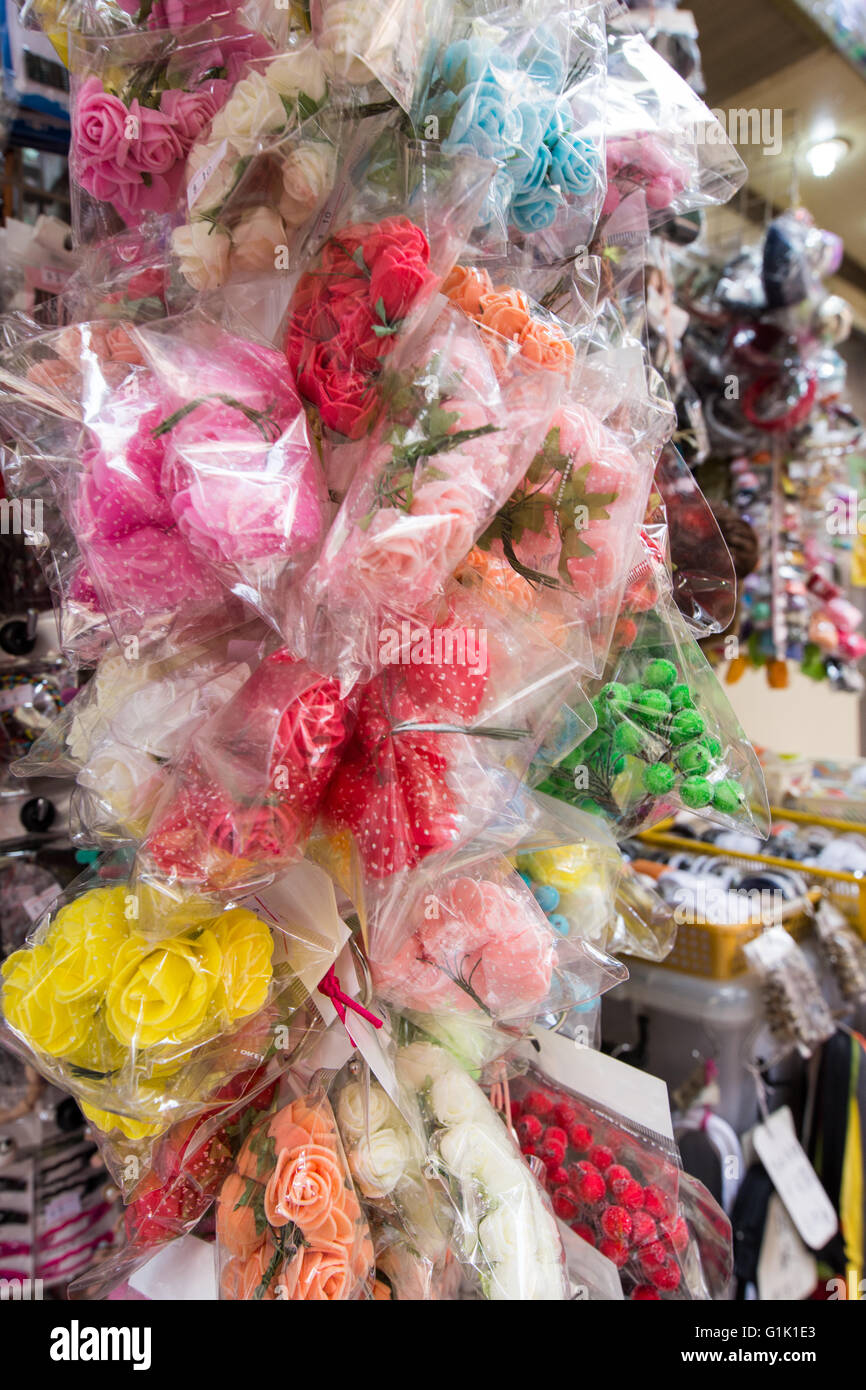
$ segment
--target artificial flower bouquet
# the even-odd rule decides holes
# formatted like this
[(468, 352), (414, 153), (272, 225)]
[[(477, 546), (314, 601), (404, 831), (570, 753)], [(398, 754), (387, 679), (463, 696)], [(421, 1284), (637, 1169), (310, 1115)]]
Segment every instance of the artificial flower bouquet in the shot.
[(396, 1068), (402, 1084), (417, 1095), (426, 1126), (432, 1159), (451, 1193), (454, 1210), (453, 1251), (483, 1297), (493, 1300), (566, 1300), (568, 1293), (561, 1240), (548, 1201), (502, 1120), (479, 1087), (446, 1050), (429, 1041), (417, 1040), (399, 1048)]
[(170, 936), (142, 931), (141, 889), (126, 882), (106, 882), (81, 892), (74, 885), (42, 921), (27, 945), (2, 963), (2, 1012), (6, 1039), (38, 1069), (72, 1093), (95, 1128), (107, 1135), (122, 1157), (127, 1141), (139, 1155), (134, 1174), (139, 1177), (152, 1140), (177, 1121), (200, 1113), (233, 1076), (258, 1065), (289, 1042), (292, 1020), (308, 996), (291, 962), (292, 942), (247, 908), (220, 909), (203, 900), (188, 899), (175, 913)]
[(382, 94), (382, 89), (406, 111), (410, 110), (429, 31), (440, 24), (449, 0), (373, 0), (369, 5), (359, 6), (348, 0), (310, 0), (309, 13), (313, 36), (326, 71), (341, 101), (374, 99)]
[(427, 622), (447, 581), (530, 464), (556, 411), (563, 375), (532, 366), (502, 338), (495, 344), (507, 357), (497, 373), (481, 331), (454, 309), (440, 313), (431, 329), (407, 340), (389, 375), (385, 410), (369, 441), (317, 561), (306, 580), (302, 597), (309, 654), (329, 669), (370, 674), (381, 667), (382, 634), (407, 622)]
[(479, 1013), (496, 1022), (515, 1024), (588, 1003), (625, 978), (625, 969), (574, 934), (573, 940), (549, 919), (524, 881), (501, 856), (492, 856), (464, 868), (447, 870), (439, 876), (428, 875), (405, 904), (398, 921), (395, 912), (380, 913), (370, 931), (371, 972), (378, 996), (404, 1013)]
[(192, 146), (224, 104), (250, 58), (271, 53), (270, 45), (256, 32), (240, 32), (215, 20), (182, 32), (141, 32), (109, 37), (71, 36), (70, 51), (72, 131), (70, 161), (73, 197), (73, 223), (78, 243), (99, 239), (126, 226), (172, 214), (181, 189), (187, 156)]
[(229, 701), (197, 729), (175, 767), (138, 856), (138, 871), (146, 880), (167, 881), (220, 893), (246, 891), (273, 878), (276, 871), (301, 858), (317, 812), (350, 737), (353, 720), (353, 702), (342, 699), (338, 685), (280, 647), (264, 659)]
[(456, 8), (446, 37), (438, 35), (425, 58), (425, 81), (420, 85), (413, 116), (417, 128), (440, 141), (445, 152), (471, 151), (496, 163), (497, 169), (472, 242), (490, 255), (503, 252), (510, 238), (532, 246), (546, 259), (568, 261), (578, 247), (589, 245), (605, 192), (603, 115), (606, 65), (604, 20), (601, 5), (555, 7), (531, 4), (488, 9), (481, 17)]
[(669, 596), (664, 568), (645, 559), (633, 573), (604, 681), (593, 701), (598, 727), (554, 768), (539, 768), (535, 779), (540, 790), (604, 818), (617, 838), (626, 838), (683, 808), (722, 824), (763, 834), (770, 821), (762, 774), (754, 753), (689, 628)]
[(220, 1270), (220, 1297), (229, 1300), (279, 1301), (342, 1300), (364, 1297), (373, 1274), (373, 1250), (368, 1228), (356, 1193), (331, 1107), (321, 1089), (287, 1100), (285, 1087), (270, 1111), (252, 1128), (240, 1150), (236, 1164), (221, 1186), (216, 1215), (217, 1253)]

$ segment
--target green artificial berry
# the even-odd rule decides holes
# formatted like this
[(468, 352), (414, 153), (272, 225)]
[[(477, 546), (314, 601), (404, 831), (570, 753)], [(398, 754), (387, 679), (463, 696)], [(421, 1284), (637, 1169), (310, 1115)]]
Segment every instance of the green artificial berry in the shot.
[(694, 743), (680, 750), (677, 755), (677, 765), (681, 773), (702, 777), (708, 772), (712, 764), (712, 759), (705, 743)]
[(636, 703), (635, 718), (651, 727), (658, 725), (670, 714), (671, 707), (669, 698), (659, 689), (644, 690)]
[(709, 735), (705, 741), (706, 746), (710, 752), (710, 756), (716, 761), (720, 758), (722, 751), (722, 746), (719, 739)]
[(682, 783), (680, 790), (681, 799), (686, 807), (696, 810), (706, 806), (714, 800), (712, 787), (707, 779), (700, 776), (691, 776)]
[(712, 802), (715, 809), (724, 814), (732, 814), (738, 810), (744, 799), (744, 793), (739, 784), (731, 779), (724, 779), (713, 788)]
[(617, 777), (626, 771), (626, 758), (622, 756), (615, 759), (612, 764), (612, 771), (614, 776)]
[(672, 789), (675, 781), (675, 774), (673, 768), (663, 762), (645, 767), (643, 774), (644, 784), (648, 791), (655, 795), (664, 795)]
[(632, 703), (637, 703), (644, 691), (644, 687), (641, 683), (636, 681), (629, 684), (628, 688), (630, 701)]
[(676, 684), (678, 672), (674, 664), (666, 659), (657, 659), (650, 662), (646, 667), (643, 673), (643, 682), (646, 687), (669, 692)]
[(638, 754), (643, 745), (643, 736), (641, 732), (634, 724), (624, 721), (617, 726), (613, 736), (613, 744), (616, 751), (623, 754), (632, 755)]
[(694, 699), (688, 686), (684, 684), (676, 684), (670, 692), (670, 696), (672, 707), (675, 711), (694, 708)]
[(680, 746), (698, 738), (704, 733), (705, 723), (702, 717), (697, 711), (690, 709), (683, 709), (676, 713), (671, 723), (670, 730), (670, 740), (673, 745)]

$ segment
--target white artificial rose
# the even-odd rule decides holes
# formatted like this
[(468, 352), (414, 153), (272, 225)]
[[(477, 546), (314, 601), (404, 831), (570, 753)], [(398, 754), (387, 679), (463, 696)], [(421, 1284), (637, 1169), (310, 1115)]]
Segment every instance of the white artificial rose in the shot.
[(430, 1092), (430, 1103), (437, 1120), (442, 1124), (450, 1126), (477, 1119), (490, 1109), (489, 1104), (478, 1086), (459, 1068), (454, 1066), (434, 1080)]
[(243, 167), (237, 153), (228, 147), (227, 141), (221, 138), (204, 141), (193, 146), (188, 156), (186, 168), (187, 186), (204, 168), (210, 168), (206, 181), (198, 187), (195, 198), (190, 206), (202, 211), (218, 208), (224, 203), (237, 182)]
[(486, 1260), (493, 1267), (514, 1262), (528, 1270), (534, 1255), (535, 1242), (532, 1222), (527, 1220), (523, 1208), (524, 1204), (519, 1201), (503, 1201), (479, 1223), (478, 1236)]
[(300, 226), (310, 216), (320, 202), (330, 191), (333, 186), (336, 170), (336, 155), (332, 146), (322, 141), (305, 141), (289, 152), (282, 168), (283, 193), (279, 206), (280, 212), (289, 226)]
[(322, 102), (326, 94), (326, 80), (322, 61), (317, 50), (311, 43), (302, 48), (281, 54), (264, 69), (264, 77), (269, 86), (282, 97), (293, 99), (304, 94), (317, 104)]
[(389, 70), (394, 60), (394, 54), (400, 45), (405, 18), (400, 5), (394, 5), (384, 17), (380, 6), (373, 3), (358, 4), (356, 0), (325, 0), (318, 46), (328, 73), (353, 85), (363, 85), (371, 81), (384, 64)]
[(390, 1194), (403, 1178), (410, 1159), (410, 1148), (407, 1135), (390, 1128), (379, 1129), (368, 1138), (362, 1138), (349, 1156), (349, 1167), (363, 1195), (372, 1200), (380, 1199)]
[(245, 213), (242, 219), (233, 227), (231, 235), (233, 249), (231, 259), (232, 269), (251, 270), (275, 269), (277, 247), (285, 245), (285, 228), (282, 220), (278, 214), (266, 206), (260, 206)]
[(241, 156), (252, 154), (265, 138), (286, 127), (289, 119), (280, 96), (260, 72), (254, 71), (235, 85), (231, 98), (216, 116), (211, 127), (211, 140), (226, 139)]
[(224, 283), (228, 270), (231, 241), (225, 232), (207, 222), (197, 222), (179, 227), (173, 231), (171, 241), (173, 253), (179, 258), (181, 274), (193, 288), (200, 291), (218, 288)]
[(397, 1056), (396, 1065), (398, 1077), (411, 1091), (423, 1091), (435, 1078), (453, 1068), (454, 1063), (443, 1049), (433, 1044), (422, 1042), (415, 1042), (400, 1049)]
[(339, 1126), (345, 1142), (351, 1145), (369, 1133), (373, 1134), (394, 1118), (395, 1110), (382, 1088), (371, 1084), (368, 1092), (366, 1085), (360, 1082), (350, 1082), (340, 1093), (337, 1111)]
[(101, 802), (109, 806), (120, 823), (125, 824), (141, 816), (153, 803), (162, 785), (160, 766), (141, 751), (118, 744), (109, 744), (93, 753), (76, 778), (78, 785), (97, 795)]

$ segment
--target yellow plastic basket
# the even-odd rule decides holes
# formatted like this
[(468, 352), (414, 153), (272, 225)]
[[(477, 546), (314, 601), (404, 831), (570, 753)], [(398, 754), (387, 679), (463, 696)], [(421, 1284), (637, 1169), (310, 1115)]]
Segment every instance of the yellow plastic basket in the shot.
[(721, 924), (700, 920), (679, 924), (673, 951), (658, 965), (685, 973), (718, 980), (729, 980), (748, 969), (743, 947), (769, 926), (781, 924), (795, 937), (805, 935), (811, 924), (811, 910), (822, 894), (819, 889), (811, 889), (807, 901), (792, 902), (779, 912), (751, 922), (732, 924)]

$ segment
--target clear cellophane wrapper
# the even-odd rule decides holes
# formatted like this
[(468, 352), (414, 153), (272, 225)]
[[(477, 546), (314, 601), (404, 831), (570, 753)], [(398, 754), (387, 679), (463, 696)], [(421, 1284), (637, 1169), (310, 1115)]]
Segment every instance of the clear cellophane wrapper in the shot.
[(429, 32), (440, 26), (449, 0), (380, 0), (362, 8), (348, 0), (312, 0), (309, 9), (313, 37), (338, 101), (371, 101), (383, 95), (382, 88), (407, 112), (411, 109)]
[(215, 1220), (220, 1297), (227, 1300), (276, 1301), (341, 1301), (365, 1297), (372, 1283), (374, 1260), (368, 1225), (356, 1192), (331, 1106), (321, 1086), (301, 1096), (285, 1078), (269, 1111), (253, 1126), (220, 1190)]

